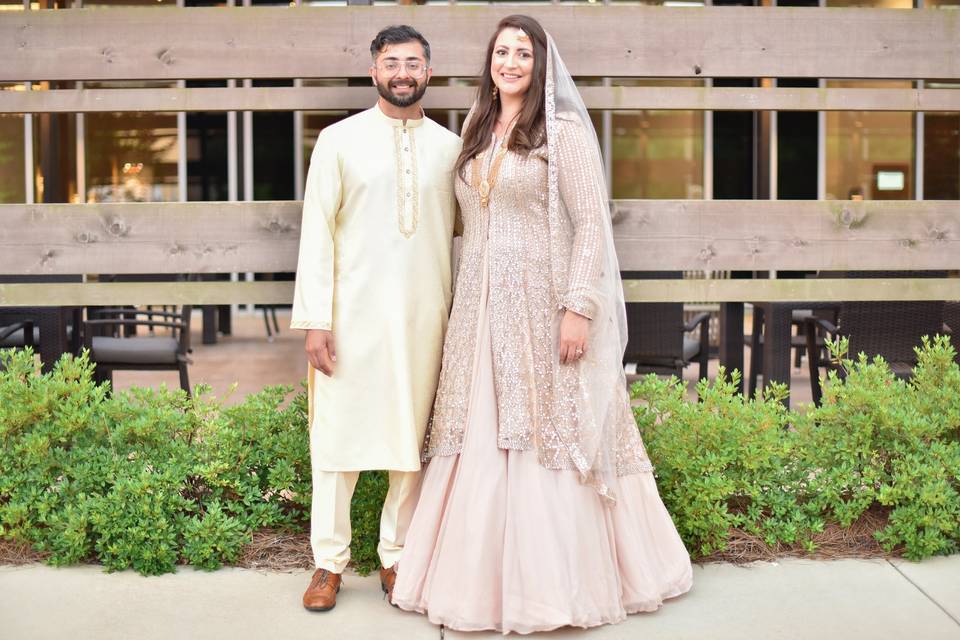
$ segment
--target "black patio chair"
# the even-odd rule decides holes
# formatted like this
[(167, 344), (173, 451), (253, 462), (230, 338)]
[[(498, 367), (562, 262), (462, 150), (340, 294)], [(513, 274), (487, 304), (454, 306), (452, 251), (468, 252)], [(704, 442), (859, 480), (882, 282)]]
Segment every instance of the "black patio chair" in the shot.
[[(683, 369), (692, 362), (699, 362), (699, 379), (708, 379), (709, 341), (709, 312), (701, 312), (688, 322), (683, 321), (683, 303), (627, 303), (626, 307), (628, 331), (628, 339), (623, 363), (635, 363), (639, 374), (652, 373), (682, 377)], [(682, 279), (682, 271), (669, 272), (623, 272), (624, 279)], [(698, 328), (700, 332), (698, 340), (688, 336)]]
[[(0, 327), (0, 349), (21, 349), (34, 346), (36, 342), (35, 328), (32, 322), (28, 321), (21, 321)], [(4, 370), (4, 365), (0, 361), (0, 371)]]
[(949, 335), (952, 344), (956, 352), (955, 359), (960, 364), (960, 301), (946, 301), (944, 304), (944, 333)]
[(0, 326), (0, 349), (32, 347), (37, 344), (37, 330), (33, 323), (29, 321), (22, 321), (3, 326)]
[[(153, 309), (143, 310), (124, 307), (89, 309), (92, 318), (84, 322), (84, 344), (96, 366), (96, 378), (98, 382), (112, 381), (112, 375), (114, 370), (179, 370), (180, 385), (187, 393), (191, 391), (188, 373), (190, 346), (190, 328), (191, 306), (185, 305), (177, 311), (170, 311)], [(121, 329), (143, 327), (151, 331), (160, 328), (170, 329), (170, 335), (132, 335)]]
[[(849, 339), (849, 356), (855, 357), (862, 352), (872, 359), (878, 355), (884, 358), (897, 378), (909, 379), (917, 362), (914, 348), (920, 345), (923, 336), (932, 336), (943, 333), (944, 317), (944, 301), (872, 301), (868, 302), (842, 302), (839, 307), (836, 325), (822, 318), (807, 319), (808, 360), (813, 401), (819, 407), (822, 397), (819, 372), (821, 366), (844, 375), (843, 369), (829, 359), (822, 358), (816, 340), (820, 335), (827, 335), (834, 339), (841, 336)], [(946, 273), (926, 272), (857, 272), (846, 275), (852, 278), (943, 277)]]

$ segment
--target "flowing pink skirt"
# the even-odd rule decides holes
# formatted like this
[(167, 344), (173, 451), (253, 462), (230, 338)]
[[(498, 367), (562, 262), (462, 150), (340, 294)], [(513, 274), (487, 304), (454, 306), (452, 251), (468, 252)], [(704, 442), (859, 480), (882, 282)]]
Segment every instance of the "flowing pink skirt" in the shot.
[(399, 608), (425, 613), (431, 622), (462, 631), (483, 630), (528, 633), (567, 626), (586, 627), (622, 621), (628, 613), (656, 610), (665, 599), (686, 593), (693, 586), (690, 559), (661, 500), (651, 472), (622, 476), (615, 507), (606, 506), (592, 487), (579, 483), (575, 470), (548, 470), (539, 464), (536, 451), (507, 451), (497, 448), (498, 426), (488, 314), (482, 306), (468, 422), (461, 454), (433, 458), (424, 471), (420, 500), (407, 535), (393, 596)]

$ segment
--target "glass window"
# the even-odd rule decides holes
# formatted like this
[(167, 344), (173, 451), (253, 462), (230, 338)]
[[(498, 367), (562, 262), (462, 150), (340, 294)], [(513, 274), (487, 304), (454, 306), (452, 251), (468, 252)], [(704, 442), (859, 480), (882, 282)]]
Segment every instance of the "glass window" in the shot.
[(913, 9), (913, 0), (827, 0), (826, 6), (831, 7), (859, 7), (872, 8), (895, 9)]
[[(703, 112), (688, 110), (632, 110), (612, 112), (612, 136), (613, 198), (651, 198), (698, 199), (703, 197)], [(673, 81), (621, 79), (612, 81), (618, 86), (703, 86), (700, 81)], [(602, 129), (598, 125), (597, 131), (602, 137)]]
[[(25, 171), (24, 120), (22, 115), (16, 114), (0, 114), (0, 203), (24, 203), (26, 198)], [(0, 90), (15, 91), (25, 91), (24, 85), (0, 85)]]
[(941, 112), (933, 113), (927, 112), (924, 117), (924, 161), (923, 165), (924, 185), (924, 199), (946, 199), (953, 200), (960, 199), (960, 112)]
[(104, 8), (128, 6), (139, 6), (143, 7), (150, 6), (177, 6), (176, 0), (83, 0), (83, 8)]
[[(669, 6), (672, 7), (682, 7), (686, 6), (695, 7), (700, 7), (704, 6), (703, 0), (612, 0), (612, 4), (625, 5)], [(599, 0), (587, 0), (592, 4)]]
[[(187, 199), (191, 201), (224, 201), (229, 199), (228, 186), (227, 116), (225, 112), (188, 112), (186, 116), (187, 192)], [(186, 81), (187, 88), (204, 87), (226, 87), (225, 81)]]
[[(293, 134), (294, 130), (293, 113), (288, 111), (262, 111), (253, 113), (253, 199), (258, 200), (285, 200), (294, 198), (294, 147)], [(274, 87), (293, 86), (290, 80), (254, 80), (253, 87)], [(242, 136), (240, 140), (242, 146)]]
[(176, 115), (164, 113), (89, 113), (86, 118), (86, 138), (87, 202), (177, 201), (177, 160), (178, 156)]
[[(33, 141), (36, 203), (55, 203), (78, 202), (76, 178), (77, 174), (76, 115), (68, 113), (41, 113), (33, 115)], [(58, 83), (42, 82), (33, 84), (33, 91), (41, 91), (71, 87), (74, 83)]]
[[(817, 199), (818, 128), (818, 113), (814, 111), (779, 111), (777, 115), (777, 197), (784, 200), (795, 199)], [(777, 80), (777, 87), (815, 88), (819, 85), (817, 79), (783, 78)], [(777, 6), (783, 6), (780, 0)]]
[[(174, 201), (178, 200), (177, 185), (178, 146), (177, 141), (177, 117), (175, 113), (158, 113), (111, 112), (86, 114), (85, 120), (86, 202)], [(111, 88), (173, 86), (172, 83), (153, 82), (149, 83), (112, 82), (108, 83), (87, 83), (90, 88)]]
[[(761, 192), (767, 188), (761, 174), (761, 141), (768, 128), (764, 122), (765, 116), (762, 112), (717, 110), (712, 113), (713, 140), (712, 148), (707, 151), (713, 155), (713, 198), (718, 199), (746, 199), (767, 198)], [(758, 81), (750, 78), (714, 78), (713, 87), (758, 87)]]
[[(914, 197), (914, 116), (908, 112), (883, 112), (842, 111), (826, 113), (826, 181), (827, 199), (910, 199)], [(828, 87), (889, 88), (910, 88), (913, 84), (908, 81), (829, 81)]]

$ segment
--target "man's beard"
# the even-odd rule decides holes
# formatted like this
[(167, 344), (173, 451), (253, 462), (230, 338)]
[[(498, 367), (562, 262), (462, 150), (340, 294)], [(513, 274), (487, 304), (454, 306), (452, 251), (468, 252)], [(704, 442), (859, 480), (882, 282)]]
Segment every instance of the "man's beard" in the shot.
[(390, 84), (397, 81), (388, 81), (385, 85), (377, 81), (376, 85), (379, 95), (393, 105), (402, 108), (408, 107), (420, 101), (424, 95), (427, 87), (427, 83), (420, 84), (412, 79), (409, 81), (413, 86), (415, 90), (406, 96), (397, 96), (390, 90)]

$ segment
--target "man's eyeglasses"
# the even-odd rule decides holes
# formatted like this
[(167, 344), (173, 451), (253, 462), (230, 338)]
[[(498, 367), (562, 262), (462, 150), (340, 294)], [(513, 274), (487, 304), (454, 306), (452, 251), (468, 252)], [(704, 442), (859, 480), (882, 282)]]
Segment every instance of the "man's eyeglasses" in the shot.
[(414, 77), (421, 77), (425, 72), (427, 67), (424, 62), (417, 60), (411, 60), (403, 61), (390, 59), (382, 62), (377, 66), (380, 70), (390, 75), (394, 75), (398, 74), (401, 68), (405, 67), (408, 74)]

